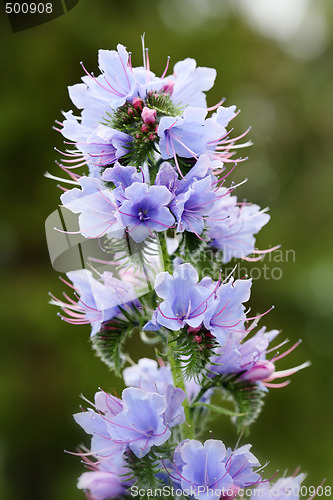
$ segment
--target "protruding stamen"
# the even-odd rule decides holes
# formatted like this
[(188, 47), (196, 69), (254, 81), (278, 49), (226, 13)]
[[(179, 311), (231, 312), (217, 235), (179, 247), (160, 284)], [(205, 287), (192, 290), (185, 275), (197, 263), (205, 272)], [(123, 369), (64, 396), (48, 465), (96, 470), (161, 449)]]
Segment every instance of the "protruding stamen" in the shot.
[(161, 77), (161, 79), (165, 79), (164, 78), (167, 72), (169, 65), (170, 60), (170, 56), (167, 56), (167, 61), (165, 69)]

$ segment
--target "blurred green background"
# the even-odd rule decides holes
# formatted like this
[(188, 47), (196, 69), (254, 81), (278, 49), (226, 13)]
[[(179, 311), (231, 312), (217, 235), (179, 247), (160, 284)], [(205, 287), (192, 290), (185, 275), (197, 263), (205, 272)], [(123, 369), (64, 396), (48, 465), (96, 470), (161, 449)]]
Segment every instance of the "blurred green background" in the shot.
[[(333, 98), (333, 4), (331, 0), (114, 0), (82, 1), (67, 14), (44, 25), (13, 34), (4, 13), (1, 20), (2, 76), (0, 80), (1, 201), (0, 224), (1, 244), (0, 259), (1, 271), (0, 456), (0, 500), (76, 500), (84, 497), (76, 488), (76, 477), (84, 470), (78, 459), (63, 452), (89, 442), (70, 416), (79, 409), (81, 392), (90, 400), (98, 387), (121, 390), (121, 384), (94, 355), (89, 344), (89, 327), (71, 327), (58, 319), (55, 308), (48, 305), (48, 291), (60, 296), (63, 287), (49, 261), (44, 233), (44, 220), (57, 206), (60, 192), (55, 183), (42, 177), (46, 170), (59, 174), (53, 162), (59, 157), (52, 147), (62, 147), (61, 136), (52, 130), (53, 120), (61, 118), (61, 110), (72, 109), (65, 86), (78, 82), (82, 74), (81, 59), (90, 70), (97, 71), (97, 49), (114, 48), (119, 41), (133, 51), (133, 65), (141, 65), (140, 35), (145, 32), (153, 71), (162, 74), (168, 54), (173, 62), (193, 56), (200, 66), (217, 67), (218, 75), (214, 89), (208, 94), (208, 104), (213, 105), (225, 95), (228, 105), (235, 104), (243, 110), (233, 124), (237, 135), (252, 124), (251, 138), (255, 144), (247, 152), (250, 160), (238, 167), (233, 180), (250, 179), (236, 194), (269, 208), (273, 219), (257, 238), (259, 249), (281, 243), (283, 251), (293, 250), (295, 257), (275, 263), (273, 256), (255, 267), (268, 266), (267, 277), (255, 280), (251, 304), (253, 310), (263, 312), (274, 303), (275, 309), (264, 319), (269, 328), (282, 328), (283, 335), (294, 341), (302, 337), (304, 343), (291, 355), (279, 363), (280, 369), (312, 360), (311, 368), (295, 375), (287, 388), (270, 391), (262, 415), (252, 429), (249, 440), (261, 462), (270, 461), (266, 475), (287, 469), (291, 473), (299, 465), (308, 473), (307, 484), (318, 485), (324, 477), (327, 484), (333, 486), (332, 463), (333, 425), (333, 377), (332, 300), (333, 294), (332, 227), (333, 145), (332, 120)], [(233, 447), (238, 436), (225, 417), (213, 427), (213, 435)]]

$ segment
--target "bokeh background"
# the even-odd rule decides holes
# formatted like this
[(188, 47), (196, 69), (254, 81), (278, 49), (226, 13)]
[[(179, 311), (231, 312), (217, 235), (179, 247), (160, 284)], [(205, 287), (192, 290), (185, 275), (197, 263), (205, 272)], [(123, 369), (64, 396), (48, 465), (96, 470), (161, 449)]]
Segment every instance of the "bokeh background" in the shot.
[[(49, 261), (44, 233), (44, 220), (57, 206), (60, 192), (55, 183), (42, 177), (46, 169), (57, 175), (55, 146), (62, 148), (61, 136), (51, 129), (55, 119), (61, 119), (61, 111), (72, 108), (65, 86), (78, 82), (82, 74), (81, 59), (90, 70), (97, 71), (97, 49), (114, 48), (119, 41), (133, 52), (133, 65), (141, 65), (140, 35), (145, 32), (153, 71), (162, 74), (168, 54), (173, 63), (188, 56), (196, 58), (199, 65), (217, 67), (218, 75), (214, 89), (208, 94), (208, 104), (213, 105), (225, 95), (228, 105), (236, 104), (242, 111), (233, 125), (237, 134), (252, 125), (251, 138), (255, 144), (248, 152), (249, 160), (238, 167), (233, 180), (250, 179), (238, 192), (239, 196), (269, 207), (272, 219), (257, 238), (259, 249), (280, 243), (284, 252), (283, 262), (265, 259), (268, 277), (255, 280), (251, 302), (253, 310), (264, 311), (274, 304), (276, 308), (264, 319), (269, 328), (280, 328), (293, 342), (302, 337), (304, 343), (289, 357), (281, 361), (279, 367), (286, 368), (310, 359), (313, 366), (293, 377), (291, 385), (284, 389), (270, 391), (262, 415), (252, 429), (249, 439), (262, 463), (270, 460), (266, 475), (287, 469), (291, 473), (299, 464), (308, 474), (306, 485), (317, 485), (326, 477), (326, 484), (333, 486), (332, 464), (333, 425), (333, 360), (332, 301), (333, 293), (332, 228), (333, 144), (332, 121), (333, 99), (333, 4), (330, 0), (97, 0), (80, 0), (79, 4), (67, 14), (46, 24), (13, 34), (4, 13), (1, 20), (0, 138), (1, 162), (0, 261), (1, 269), (0, 456), (0, 500), (76, 500), (84, 497), (76, 488), (76, 478), (83, 470), (78, 458), (63, 453), (64, 449), (75, 450), (78, 444), (88, 441), (70, 416), (79, 409), (81, 392), (91, 399), (98, 388), (122, 390), (121, 384), (93, 354), (89, 341), (89, 327), (73, 327), (60, 321), (54, 308), (48, 305), (48, 291), (60, 296), (63, 287)], [(225, 417), (213, 427), (214, 436), (233, 446), (238, 436)], [(140, 356), (139, 343), (131, 346)]]

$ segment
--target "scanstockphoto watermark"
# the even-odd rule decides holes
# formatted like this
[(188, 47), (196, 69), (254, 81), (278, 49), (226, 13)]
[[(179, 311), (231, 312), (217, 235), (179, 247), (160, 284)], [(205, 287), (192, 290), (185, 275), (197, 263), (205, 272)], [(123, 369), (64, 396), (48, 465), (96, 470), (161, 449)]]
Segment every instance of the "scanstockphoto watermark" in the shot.
[[(172, 498), (183, 497), (193, 497), (197, 498), (199, 494), (206, 494), (213, 498), (234, 497), (235, 493), (234, 489), (218, 488), (210, 488), (206, 486), (198, 486), (195, 490), (192, 486), (187, 489), (176, 488), (173, 486), (166, 485), (160, 488), (152, 488), (144, 489), (134, 485), (130, 489), (130, 496), (135, 497), (161, 498), (168, 497)], [(238, 498), (267, 498), (267, 496), (278, 499), (283, 495), (284, 498), (306, 497), (311, 496), (311, 498), (315, 495), (319, 497), (330, 497), (332, 490), (331, 486), (302, 486), (286, 487), (282, 489), (273, 486), (268, 490), (265, 488), (240, 488), (237, 493)]]

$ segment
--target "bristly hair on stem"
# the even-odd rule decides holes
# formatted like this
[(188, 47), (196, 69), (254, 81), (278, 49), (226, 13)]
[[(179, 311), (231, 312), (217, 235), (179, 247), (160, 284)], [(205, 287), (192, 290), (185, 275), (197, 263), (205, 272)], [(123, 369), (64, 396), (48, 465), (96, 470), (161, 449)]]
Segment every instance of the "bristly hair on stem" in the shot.
[(249, 427), (257, 419), (261, 412), (264, 402), (265, 392), (259, 389), (255, 383), (230, 383), (225, 384), (223, 392), (226, 398), (230, 400), (234, 403), (236, 412), (242, 415), (236, 417), (232, 417), (233, 422), (236, 426), (239, 433), (244, 427), (244, 435), (249, 435), (250, 431)]
[(143, 326), (147, 320), (144, 309), (139, 308), (133, 304), (122, 307), (118, 306), (123, 316), (114, 318), (109, 321), (102, 324), (102, 328), (98, 333), (93, 336), (91, 340), (93, 348), (102, 361), (120, 377), (122, 368), (126, 360), (123, 350), (127, 340), (134, 335), (139, 335)]
[(230, 414), (232, 422), (236, 425), (238, 433), (243, 429), (246, 436), (250, 432), (249, 428), (252, 423), (254, 423), (260, 414), (264, 403), (264, 399), (266, 392), (262, 391), (255, 382), (241, 381), (237, 380), (239, 374), (231, 376), (225, 375), (218, 375), (211, 378), (205, 377), (206, 381), (202, 384), (202, 388), (196, 398), (192, 403), (195, 405), (208, 390), (214, 388), (221, 388), (223, 397), (227, 401), (231, 401), (235, 408), (234, 416)]
[[(142, 489), (144, 491), (151, 489), (160, 488), (164, 485), (156, 476), (161, 467), (158, 462), (159, 462), (161, 457), (156, 455), (152, 450), (142, 458), (138, 458), (130, 449), (126, 453), (126, 462), (132, 473), (128, 480), (135, 480), (134, 485), (138, 487), (138, 491)], [(144, 495), (139, 498), (143, 500), (148, 499), (148, 495)]]
[(203, 375), (212, 355), (212, 350), (218, 345), (214, 337), (205, 328), (201, 327), (195, 329), (188, 327), (187, 329), (183, 329), (169, 341), (170, 347), (179, 360), (184, 378), (188, 380), (192, 378), (199, 382), (202, 376)]

